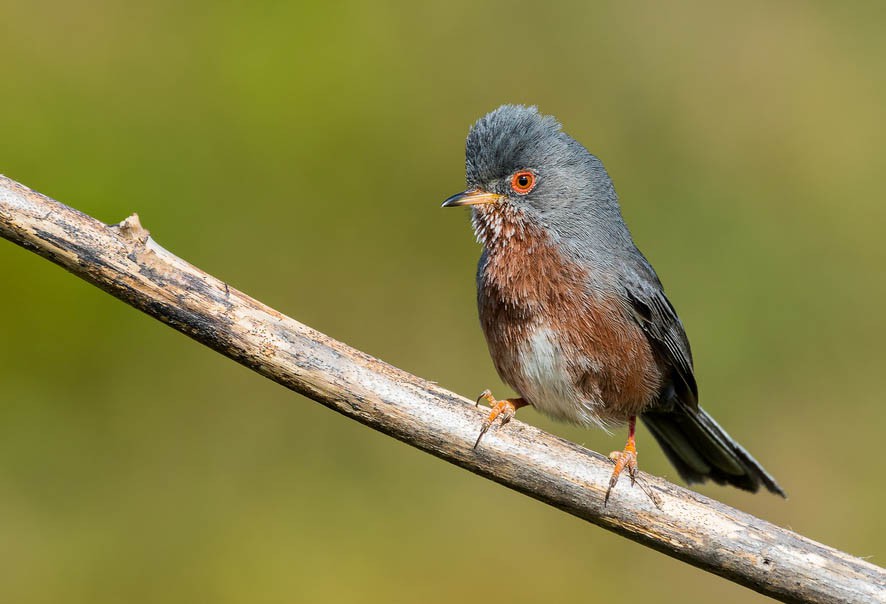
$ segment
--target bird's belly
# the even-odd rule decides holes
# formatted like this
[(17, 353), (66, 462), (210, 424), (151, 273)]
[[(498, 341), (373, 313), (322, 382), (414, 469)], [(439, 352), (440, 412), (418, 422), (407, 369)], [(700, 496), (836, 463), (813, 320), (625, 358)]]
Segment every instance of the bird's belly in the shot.
[[(641, 413), (656, 400), (662, 385), (662, 376), (646, 340), (639, 330), (616, 333), (604, 326), (614, 324), (613, 320), (587, 312), (581, 316), (571, 312), (526, 316), (521, 320), (506, 320), (500, 315), (481, 313), (490, 351), (499, 375), (528, 402), (542, 412), (554, 418), (586, 426), (595, 425), (607, 427)], [(574, 323), (565, 317), (583, 317), (582, 322)]]
[(515, 365), (517, 375), (513, 376), (513, 386), (538, 410), (554, 418), (583, 425), (606, 424), (603, 401), (590, 396), (579, 388), (582, 370), (577, 365), (585, 365), (585, 371), (593, 369), (589, 360), (585, 359), (549, 329), (536, 327), (516, 350), (517, 359)]

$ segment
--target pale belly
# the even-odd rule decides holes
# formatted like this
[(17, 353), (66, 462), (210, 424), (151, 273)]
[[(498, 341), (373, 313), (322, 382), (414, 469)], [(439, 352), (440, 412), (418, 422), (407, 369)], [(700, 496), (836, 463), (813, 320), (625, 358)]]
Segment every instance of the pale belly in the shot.
[(604, 350), (591, 345), (577, 346), (569, 337), (574, 331), (547, 328), (534, 321), (521, 325), (519, 337), (501, 338), (502, 330), (494, 329), (487, 332), (487, 340), (499, 375), (529, 403), (541, 412), (556, 419), (586, 426), (612, 427), (642, 412), (651, 400), (650, 396), (657, 388), (657, 383), (639, 391), (629, 388), (636, 380), (630, 376), (649, 374), (649, 364), (636, 362), (644, 356), (634, 356), (623, 349), (621, 358), (611, 358), (600, 353)]
[(510, 376), (513, 380), (512, 386), (538, 410), (556, 419), (584, 425), (606, 426), (607, 420), (603, 401), (589, 395), (578, 388), (581, 372), (594, 370), (589, 360), (576, 357), (574, 353), (567, 358), (563, 345), (554, 332), (537, 326), (516, 352), (519, 358), (515, 364), (516, 375)]

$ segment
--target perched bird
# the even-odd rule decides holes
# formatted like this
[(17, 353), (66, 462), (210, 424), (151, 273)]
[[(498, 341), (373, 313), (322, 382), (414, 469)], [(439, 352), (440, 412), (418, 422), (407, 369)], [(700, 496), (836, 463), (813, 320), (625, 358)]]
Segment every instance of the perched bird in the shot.
[(639, 415), (687, 484), (709, 480), (756, 492), (760, 485), (784, 497), (783, 490), (755, 459), (700, 408), (690, 348), (684, 328), (651, 265), (635, 245), (623, 219), (612, 182), (600, 160), (563, 131), (555, 117), (542, 115), (533, 107), (503, 105), (475, 122), (466, 140), (466, 190), (445, 200), (443, 207), (472, 206), (472, 225), (483, 248), (477, 272), (479, 318), (499, 377), (517, 391), (521, 398), (496, 400), (488, 390), (480, 396), (493, 405), (476, 443), (498, 418), (504, 425), (520, 407), (530, 405), (553, 418), (587, 426), (605, 427), (628, 422), (628, 439), (624, 449), (609, 456), (616, 462), (605, 500), (625, 468), (634, 482), (637, 470), (635, 423)]

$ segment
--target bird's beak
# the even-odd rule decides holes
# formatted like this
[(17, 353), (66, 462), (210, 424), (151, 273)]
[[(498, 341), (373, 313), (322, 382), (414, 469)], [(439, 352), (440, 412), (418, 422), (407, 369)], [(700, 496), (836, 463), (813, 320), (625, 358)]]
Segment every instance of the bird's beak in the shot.
[(450, 197), (443, 202), (442, 207), (455, 207), (486, 204), (494, 204), (499, 202), (503, 196), (495, 193), (490, 193), (478, 188), (474, 188), (457, 194)]

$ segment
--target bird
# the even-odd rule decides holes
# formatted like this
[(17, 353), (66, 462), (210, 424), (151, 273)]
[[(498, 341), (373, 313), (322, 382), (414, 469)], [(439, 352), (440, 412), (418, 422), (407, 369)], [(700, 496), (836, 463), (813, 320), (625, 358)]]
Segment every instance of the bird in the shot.
[(506, 424), (520, 408), (529, 405), (554, 419), (607, 430), (627, 423), (628, 437), (624, 449), (609, 454), (614, 466), (605, 496), (604, 506), (625, 469), (633, 485), (637, 478), (636, 420), (639, 416), (686, 484), (710, 481), (757, 493), (761, 485), (771, 492), (786, 497), (784, 490), (750, 453), (736, 442), (699, 404), (691, 351), (685, 329), (651, 264), (637, 248), (623, 218), (613, 183), (601, 161), (565, 131), (555, 117), (541, 114), (535, 106), (505, 104), (482, 117), (469, 129), (465, 146), (466, 190), (444, 200), (443, 208), (470, 206), (473, 230), (482, 248), (476, 276), (479, 319), (496, 371), (520, 397), (497, 400), (487, 388), (476, 401), (487, 400), (492, 408), (484, 420), (474, 449), (493, 423)]

